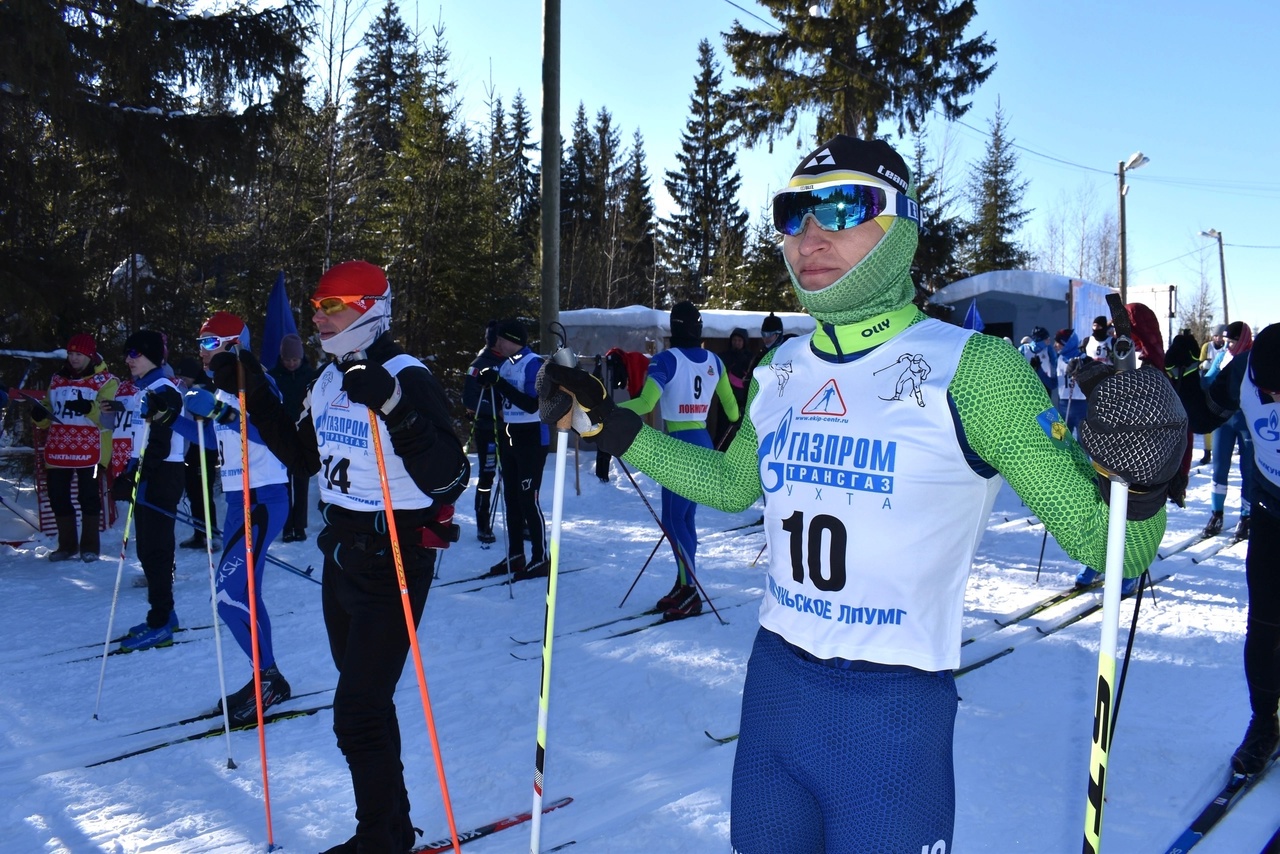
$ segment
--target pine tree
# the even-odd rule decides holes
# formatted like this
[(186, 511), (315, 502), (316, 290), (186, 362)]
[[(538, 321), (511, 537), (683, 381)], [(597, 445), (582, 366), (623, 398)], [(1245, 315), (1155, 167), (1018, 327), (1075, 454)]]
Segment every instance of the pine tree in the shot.
[[(217, 205), (230, 177), (251, 174), (273, 117), (266, 99), (301, 56), (310, 2), (288, 2), (258, 11), (239, 5), (219, 14), (191, 15), (179, 0), (95, 0), (87, 5), (26, 0), (0, 4), (0, 126), (6, 143), (1, 172), (12, 177), (0, 227), (0, 257), (13, 310), (37, 318), (49, 299), (70, 305), (71, 295), (113, 281), (111, 308), (120, 322), (116, 336), (149, 321), (166, 324), (195, 303), (183, 289), (185, 248), (175, 251), (175, 244), (190, 240), (181, 227), (204, 207)], [(123, 280), (108, 277), (122, 258), (146, 257), (165, 286), (159, 289), (133, 275), (139, 266), (130, 262)], [(52, 218), (36, 209), (53, 197), (71, 201)]]
[(672, 298), (686, 298), (701, 304), (707, 297), (709, 283), (740, 264), (748, 217), (736, 201), (741, 179), (737, 171), (728, 106), (721, 91), (721, 73), (709, 40), (700, 41), (694, 92), (690, 100), (690, 117), (682, 136), (681, 151), (677, 154), (680, 170), (668, 170), (664, 182), (677, 208), (670, 218), (663, 221), (664, 258), (674, 273), (676, 293)]
[(619, 257), (614, 274), (611, 279), (614, 283), (606, 307), (652, 304), (657, 282), (657, 259), (656, 216), (649, 175), (646, 164), (641, 131), (634, 132), (620, 187), (621, 201), (618, 213)]
[(1019, 178), (1014, 140), (1007, 135), (1008, 125), (998, 100), (994, 117), (988, 124), (990, 137), (986, 154), (981, 162), (975, 165), (970, 180), (970, 196), (973, 215), (966, 228), (968, 239), (966, 254), (967, 266), (971, 274), (1025, 267), (1030, 256), (1015, 239), (1031, 211), (1021, 207), (1028, 183)]
[(352, 99), (346, 125), (352, 137), (384, 157), (399, 149), (397, 128), (403, 118), (403, 99), (418, 65), (413, 37), (401, 19), (395, 0), (387, 1), (364, 35), (365, 54), (356, 65), (351, 81)]
[(736, 21), (725, 37), (726, 50), (737, 74), (751, 83), (732, 92), (737, 114), (749, 143), (792, 133), (803, 113), (817, 116), (816, 138), (824, 140), (839, 132), (866, 139), (876, 136), (881, 120), (896, 122), (899, 134), (917, 129), (936, 103), (948, 120), (959, 119), (971, 106), (965, 99), (994, 71), (994, 64), (983, 65), (996, 51), (983, 33), (968, 39), (965, 33), (976, 13), (974, 0), (815, 0), (758, 0), (778, 22), (776, 30), (755, 33)]
[(924, 142), (924, 133), (917, 133), (915, 137), (912, 171), (915, 178), (921, 215), (918, 246), (912, 265), (912, 277), (917, 287), (926, 294), (931, 294), (947, 284), (968, 275), (961, 263), (961, 252), (965, 237), (964, 223), (959, 213), (954, 210), (956, 201), (948, 184), (944, 160), (936, 164), (928, 158)]

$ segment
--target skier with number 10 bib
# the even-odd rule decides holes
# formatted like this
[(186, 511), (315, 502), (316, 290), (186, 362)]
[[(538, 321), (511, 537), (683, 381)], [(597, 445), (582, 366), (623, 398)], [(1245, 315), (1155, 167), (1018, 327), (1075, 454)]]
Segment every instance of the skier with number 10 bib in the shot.
[[(586, 412), (596, 444), (692, 500), (730, 512), (742, 512), (764, 494), (769, 566), (758, 631), (743, 688), (741, 734), (733, 774), (730, 842), (739, 854), (951, 851), (955, 802), (952, 751), (964, 592), (973, 559), (1002, 475), (1075, 560), (1104, 567), (1110, 472), (1131, 483), (1124, 575), (1140, 576), (1154, 557), (1165, 526), (1164, 498), (1185, 444), (1186, 416), (1161, 371), (1116, 372), (1101, 366), (1091, 379), (1090, 414), (1081, 430), (1087, 453), (1075, 442), (1027, 361), (1005, 341), (925, 317), (911, 302), (915, 290), (909, 273), (920, 227), (915, 184), (905, 162), (888, 144), (840, 135), (808, 155), (773, 201), (773, 216), (798, 301), (817, 321), (817, 329), (772, 349), (755, 373), (740, 431), (724, 453), (688, 445), (644, 426), (635, 414), (614, 406), (596, 380), (582, 371), (548, 364), (540, 383), (544, 419), (557, 420), (575, 405)], [(900, 383), (910, 362), (915, 393)], [(1119, 398), (1142, 405), (1117, 407)]]

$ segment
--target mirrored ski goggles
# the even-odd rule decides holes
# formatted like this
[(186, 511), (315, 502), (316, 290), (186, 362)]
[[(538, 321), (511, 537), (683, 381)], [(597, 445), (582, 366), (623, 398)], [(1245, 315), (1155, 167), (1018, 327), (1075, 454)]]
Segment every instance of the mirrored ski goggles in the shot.
[(773, 198), (773, 222), (777, 230), (785, 235), (797, 235), (803, 231), (805, 220), (811, 216), (823, 230), (836, 231), (854, 227), (879, 216), (902, 216), (919, 223), (919, 205), (905, 194), (881, 186), (840, 181), (823, 184), (807, 185), (780, 190)]
[(350, 307), (362, 312), (369, 310), (374, 302), (387, 299), (387, 295), (337, 296), (311, 299), (314, 308), (326, 315), (335, 315)]
[(213, 352), (227, 344), (239, 342), (239, 336), (233, 336), (223, 337), (221, 336), (207, 336), (196, 339), (199, 346), (202, 350)]

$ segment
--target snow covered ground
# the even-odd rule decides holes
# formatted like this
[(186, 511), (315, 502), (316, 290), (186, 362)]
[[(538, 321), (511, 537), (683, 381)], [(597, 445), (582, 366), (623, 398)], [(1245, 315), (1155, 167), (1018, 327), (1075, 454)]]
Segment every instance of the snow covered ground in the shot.
[[(108, 657), (98, 719), (93, 714), (120, 544), (119, 524), (104, 539), (105, 557), (95, 564), (45, 562), (49, 539), (0, 550), (0, 744), (0, 850), (18, 852), (245, 852), (266, 850), (268, 837), (257, 730), (176, 744), (104, 764), (92, 764), (207, 727), (207, 723), (134, 733), (208, 710), (219, 695), (212, 630), (186, 631), (172, 648)], [(740, 691), (762, 588), (760, 527), (733, 528), (759, 519), (758, 507), (736, 516), (701, 508), (700, 576), (728, 625), (711, 614), (614, 638), (606, 636), (640, 620), (555, 638), (545, 779), (547, 802), (570, 795), (575, 802), (543, 820), (543, 850), (574, 840), (580, 852), (727, 852), (733, 743), (719, 746), (704, 735), (736, 732)], [(1015, 651), (960, 677), (956, 748), (957, 852), (1075, 852), (1081, 845), (1100, 616), (1097, 612), (1047, 637), (1037, 633), (1096, 600), (1094, 592), (1002, 630), (995, 623), (1068, 586), (1077, 568), (1050, 539), (1036, 583), (1043, 532), (1006, 486), (997, 501), (968, 586), (966, 664), (1012, 647)], [(1108, 852), (1162, 852), (1226, 779), (1226, 763), (1248, 720), (1241, 661), (1246, 599), (1242, 544), (1196, 564), (1191, 551), (1156, 562), (1154, 575), (1171, 574), (1144, 603), (1111, 758), (1103, 840)], [(546, 583), (531, 581), (508, 587), (444, 583), (479, 573), (501, 555), (501, 545), (483, 551), (473, 536), (470, 492), (457, 503), (464, 538), (444, 555), (419, 634), (453, 808), (460, 831), (531, 807)], [(578, 494), (570, 456), (561, 557), (561, 576), (556, 624), (558, 634), (649, 608), (673, 581), (671, 551), (661, 548), (624, 605), (618, 606), (660, 535), (651, 516), (615, 463), (612, 482), (599, 483), (584, 452)], [(331, 734), (331, 711), (266, 726), (272, 839), (287, 852), (316, 852), (351, 835), (353, 807), (347, 770)], [(298, 697), (282, 709), (328, 704), (335, 679), (322, 624), (318, 584), (272, 566), (264, 582), (279, 664)], [(401, 681), (398, 700), (414, 822), (433, 840), (449, 834), (412, 666)], [(1280, 821), (1280, 774), (1263, 780), (1197, 848), (1205, 854), (1258, 850)], [(210, 625), (208, 569), (204, 553), (179, 550), (175, 593), (183, 626)], [(1186, 510), (1172, 509), (1166, 544), (1198, 531), (1208, 515), (1209, 470), (1196, 469)], [(129, 551), (115, 620), (116, 634), (145, 616), (145, 591), (130, 585), (141, 574)], [(472, 853), (529, 851), (528, 824), (467, 845)], [(273, 545), (270, 554), (300, 568), (317, 565), (315, 513), (307, 542)], [(249, 678), (248, 662), (223, 631), (229, 691)], [(35, 506), (30, 482), (0, 481), (0, 496), (27, 513)], [(24, 538), (31, 531), (0, 507), (0, 537)], [(550, 519), (553, 456), (544, 481), (544, 505)], [(636, 475), (655, 509), (659, 489)], [(1228, 500), (1228, 526), (1235, 524), (1238, 490)], [(1121, 611), (1124, 642), (1133, 604)]]

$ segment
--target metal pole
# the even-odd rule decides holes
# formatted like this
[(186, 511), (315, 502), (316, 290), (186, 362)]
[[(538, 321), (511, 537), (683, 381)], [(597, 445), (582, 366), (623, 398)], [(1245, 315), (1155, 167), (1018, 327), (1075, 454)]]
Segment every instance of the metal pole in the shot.
[(542, 279), (540, 337), (545, 351), (552, 339), (551, 324), (559, 320), (560, 215), (561, 140), (559, 131), (560, 113), (560, 48), (561, 0), (544, 0), (542, 93), (541, 180), (541, 275)]
[(1220, 262), (1220, 273), (1222, 292), (1224, 319), (1223, 320), (1224, 324), (1230, 324), (1229, 318), (1227, 295), (1227, 286), (1225, 274), (1225, 262), (1223, 242), (1223, 236), (1221, 232), (1216, 232), (1216, 237), (1218, 245)]
[(1118, 254), (1119, 269), (1118, 273), (1119, 291), (1121, 302), (1127, 304), (1127, 270), (1126, 247), (1125, 187), (1125, 166), (1124, 161), (1119, 161), (1118, 166), (1119, 182), (1118, 186), (1119, 198), (1119, 213)]

